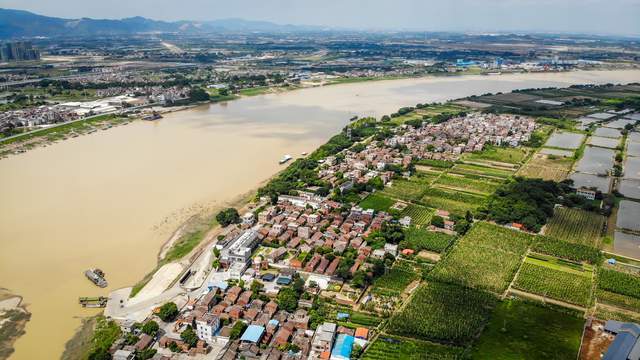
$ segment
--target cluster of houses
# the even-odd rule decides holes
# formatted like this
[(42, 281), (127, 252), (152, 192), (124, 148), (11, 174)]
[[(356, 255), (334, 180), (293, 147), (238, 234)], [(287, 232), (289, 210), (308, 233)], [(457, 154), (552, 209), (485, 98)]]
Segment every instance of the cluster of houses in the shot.
[(432, 159), (455, 160), (463, 153), (482, 151), (488, 143), (499, 146), (506, 145), (517, 148), (521, 143), (529, 140), (535, 128), (535, 122), (532, 118), (505, 114), (498, 115), (494, 114), (472, 113), (453, 118), (445, 122), (437, 124), (430, 123), (418, 128), (409, 128), (406, 132), (393, 136), (385, 141), (385, 145), (389, 146), (406, 145), (414, 159)]

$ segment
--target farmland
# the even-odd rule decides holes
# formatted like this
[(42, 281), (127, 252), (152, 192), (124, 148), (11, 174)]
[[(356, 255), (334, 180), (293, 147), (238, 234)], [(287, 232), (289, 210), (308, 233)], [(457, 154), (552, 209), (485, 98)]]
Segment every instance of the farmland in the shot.
[(416, 251), (427, 250), (437, 252), (443, 252), (455, 238), (453, 236), (442, 233), (429, 231), (428, 230), (412, 227), (405, 231), (405, 239), (401, 244), (401, 248), (409, 248)]
[(519, 164), (525, 159), (528, 153), (527, 149), (519, 148), (489, 147), (481, 152), (466, 154), (463, 158), (463, 160), (485, 162), (494, 162), (510, 164)]
[(601, 233), (606, 221), (605, 217), (595, 213), (582, 210), (563, 207), (555, 208), (553, 217), (549, 221), (546, 227), (545, 234), (551, 237), (566, 241), (595, 247), (599, 247), (601, 240)]
[(387, 211), (396, 201), (392, 199), (376, 194), (371, 194), (362, 201), (359, 205), (364, 209), (373, 209), (377, 211)]
[(430, 274), (433, 279), (444, 282), (453, 283), (480, 289), (501, 293), (507, 288), (521, 262), (522, 257), (533, 239), (533, 236), (481, 222), (474, 225), (472, 229), (465, 235), (443, 260), (439, 262)]
[(636, 312), (640, 312), (640, 299), (629, 296), (619, 294), (600, 289), (596, 290), (596, 297), (599, 303), (602, 303), (614, 306), (619, 308), (628, 310)]
[(539, 237), (537, 242), (532, 248), (533, 251), (543, 254), (545, 254), (573, 261), (581, 262), (585, 261), (591, 264), (597, 264), (601, 258), (599, 250), (589, 246), (571, 243), (544, 236), (546, 237)]
[(495, 297), (491, 294), (457, 286), (432, 282), (421, 285), (414, 293), (409, 302), (403, 309), (392, 317), (389, 322), (389, 331), (394, 334), (404, 336), (413, 337), (425, 340), (432, 340), (463, 344), (468, 343), (480, 331), (487, 320), (496, 301)]
[(367, 349), (362, 358), (364, 360), (384, 360), (388, 359), (409, 360), (449, 360), (459, 359), (463, 349), (456, 347), (442, 345), (426, 341), (398, 337), (386, 335), (380, 335)]
[(435, 183), (436, 186), (450, 189), (482, 195), (488, 195), (494, 192), (501, 182), (487, 178), (477, 179), (473, 179), (460, 175), (441, 175)]
[(531, 178), (540, 178), (544, 180), (562, 181), (568, 177), (574, 160), (572, 159), (563, 158), (537, 153), (519, 170), (518, 175)]
[(412, 219), (412, 223), (419, 226), (429, 224), (436, 210), (422, 206), (413, 204), (409, 204), (400, 214), (401, 217), (408, 216)]
[(484, 204), (485, 200), (482, 196), (465, 193), (457, 192), (453, 190), (438, 189), (434, 188), (429, 188), (424, 191), (423, 196), (420, 200), (421, 203), (427, 206), (434, 208), (443, 209), (457, 214), (464, 215), (467, 211), (476, 209), (483, 204)]
[(375, 293), (386, 294), (394, 293), (399, 295), (410, 283), (418, 278), (418, 274), (410, 263), (397, 261), (390, 271), (375, 280), (372, 291)]
[(532, 293), (578, 305), (586, 306), (590, 303), (592, 283), (592, 272), (588, 269), (578, 270), (575, 266), (571, 268), (563, 266), (555, 262), (548, 262), (544, 260), (531, 258), (527, 258), (520, 270), (514, 285), (518, 289)]
[(416, 201), (420, 199), (429, 183), (428, 179), (421, 179), (417, 177), (412, 177), (410, 180), (400, 179), (393, 181), (392, 186), (385, 188), (381, 193), (392, 198), (408, 201)]
[(640, 276), (625, 273), (609, 269), (603, 268), (598, 271), (598, 288), (607, 291), (640, 299)]
[(513, 171), (503, 169), (487, 167), (477, 165), (469, 164), (456, 164), (454, 168), (448, 172), (450, 173), (469, 174), (473, 174), (481, 176), (499, 178), (505, 179), (512, 175)]
[(537, 305), (515, 300), (508, 300), (499, 304), (496, 308), (489, 323), (473, 348), (472, 358), (482, 360), (541, 359), (575, 359), (579, 350), (584, 320), (580, 317)]

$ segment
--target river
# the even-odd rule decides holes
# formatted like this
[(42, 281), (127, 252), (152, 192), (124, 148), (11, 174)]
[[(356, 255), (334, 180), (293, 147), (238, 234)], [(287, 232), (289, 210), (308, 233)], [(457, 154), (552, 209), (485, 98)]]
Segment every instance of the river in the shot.
[[(623, 83), (640, 81), (640, 71), (602, 71), (544, 74), (449, 77), (380, 81), (329, 86), (246, 98), (223, 104), (208, 105), (170, 114), (155, 122), (136, 121), (128, 125), (76, 138), (0, 160), (0, 286), (22, 296), (33, 315), (26, 328), (26, 334), (17, 341), (13, 359), (56, 359), (62, 353), (65, 343), (79, 326), (82, 318), (96, 312), (79, 308), (77, 296), (94, 296), (135, 283), (154, 267), (158, 250), (173, 230), (191, 214), (228, 202), (256, 187), (282, 168), (277, 162), (285, 153), (297, 156), (304, 151), (310, 152), (342, 128), (354, 114), (379, 116), (396, 111), (400, 107), (490, 92), (505, 92), (520, 88), (560, 86), (583, 83)], [(110, 286), (99, 290), (83, 277), (83, 270), (96, 266), (105, 271)]]

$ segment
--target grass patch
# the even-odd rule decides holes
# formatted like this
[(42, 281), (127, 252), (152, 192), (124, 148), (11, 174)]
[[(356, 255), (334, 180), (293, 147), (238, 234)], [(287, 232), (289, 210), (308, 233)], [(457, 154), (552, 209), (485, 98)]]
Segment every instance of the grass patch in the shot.
[(525, 159), (528, 154), (528, 151), (522, 148), (500, 147), (489, 147), (482, 151), (466, 154), (463, 158), (464, 160), (475, 161), (482, 161), (497, 162), (513, 164), (519, 164)]
[(579, 317), (521, 301), (509, 300), (499, 304), (493, 313), (490, 321), (472, 350), (472, 359), (502, 360), (521, 359), (575, 359), (579, 350), (584, 320)]
[(563, 207), (559, 207), (554, 210), (554, 214), (549, 221), (546, 227), (545, 235), (562, 240), (594, 247), (599, 247), (601, 240), (601, 233), (607, 218), (603, 216), (595, 213), (582, 210)]
[(364, 209), (372, 209), (376, 211), (387, 211), (397, 201), (375, 193), (366, 197), (366, 198), (358, 205)]
[(586, 306), (590, 303), (592, 283), (592, 273), (585, 271), (581, 273), (568, 268), (563, 269), (555, 264), (548, 266), (544, 265), (542, 261), (532, 261), (528, 258), (522, 266), (513, 287), (532, 293), (582, 306)]
[(487, 320), (496, 301), (495, 297), (491, 294), (462, 287), (433, 282), (421, 285), (414, 293), (407, 305), (389, 320), (389, 331), (393, 334), (427, 340), (435, 340), (449, 343), (464, 344), (469, 343), (480, 331)]
[(444, 233), (429, 231), (425, 229), (415, 227), (411, 227), (405, 231), (405, 239), (400, 245), (401, 248), (409, 248), (418, 252), (422, 250), (427, 250), (441, 253), (451, 244), (455, 237)]
[(475, 224), (472, 228), (456, 245), (444, 259), (440, 261), (428, 275), (435, 280), (450, 283), (501, 293), (507, 288), (519, 266), (522, 258), (532, 240), (533, 236), (486, 223), (481, 222)]
[(459, 359), (462, 353), (463, 349), (458, 347), (447, 346), (430, 342), (393, 336), (384, 334), (379, 336), (373, 343), (369, 345), (362, 357), (363, 360), (384, 360), (388, 359), (425, 360), (452, 360)]

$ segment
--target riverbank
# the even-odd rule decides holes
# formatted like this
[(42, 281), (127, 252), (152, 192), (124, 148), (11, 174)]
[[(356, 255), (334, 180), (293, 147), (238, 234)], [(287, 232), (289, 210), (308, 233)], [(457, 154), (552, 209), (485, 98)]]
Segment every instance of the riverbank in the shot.
[(25, 327), (31, 316), (22, 302), (22, 297), (10, 293), (4, 289), (0, 289), (0, 360), (8, 359), (14, 351), (13, 345), (17, 339), (25, 333)]

